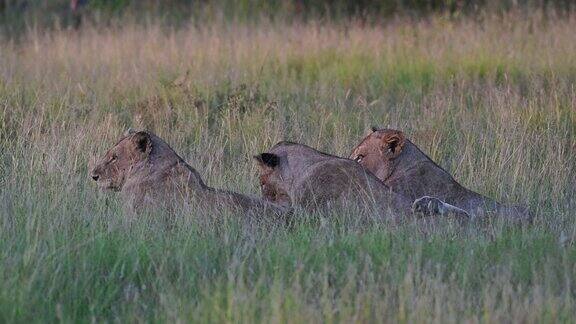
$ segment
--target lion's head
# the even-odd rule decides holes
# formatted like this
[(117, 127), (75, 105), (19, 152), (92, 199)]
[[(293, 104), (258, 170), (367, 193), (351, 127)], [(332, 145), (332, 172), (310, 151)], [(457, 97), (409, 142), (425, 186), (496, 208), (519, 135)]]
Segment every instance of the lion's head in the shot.
[(379, 129), (373, 126), (372, 132), (351, 152), (350, 159), (354, 160), (359, 163), (382, 180), (387, 179), (393, 171), (394, 164), (393, 161), (400, 156), (407, 141), (404, 135), (401, 131), (390, 129)]
[(130, 171), (137, 165), (147, 159), (151, 152), (152, 148), (152, 140), (149, 133), (142, 131), (137, 132), (129, 130), (117, 143), (115, 146), (108, 150), (104, 156), (96, 165), (90, 173), (91, 178), (96, 181), (99, 186), (104, 189), (110, 189), (119, 192), (122, 188)]
[(260, 174), (259, 178), (262, 195), (264, 199), (281, 205), (290, 205), (291, 201), (286, 186), (286, 182), (281, 173), (280, 158), (278, 155), (271, 153), (262, 153), (254, 157), (258, 163)]

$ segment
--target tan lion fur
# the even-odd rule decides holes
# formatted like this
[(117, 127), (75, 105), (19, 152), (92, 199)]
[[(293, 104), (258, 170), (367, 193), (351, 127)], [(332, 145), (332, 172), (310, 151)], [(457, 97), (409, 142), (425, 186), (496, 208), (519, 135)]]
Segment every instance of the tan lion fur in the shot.
[(417, 199), (424, 196), (432, 196), (464, 210), (473, 216), (480, 216), (499, 215), (515, 221), (528, 222), (532, 221), (532, 216), (526, 208), (518, 206), (509, 206), (501, 204), (492, 199), (468, 189), (461, 185), (446, 171), (433, 161), (408, 139), (404, 135), (401, 131), (390, 129), (375, 129), (366, 137), (361, 142), (351, 153), (350, 159), (354, 160), (374, 174), (389, 187), (396, 192), (412, 199)]
[(171, 208), (178, 205), (187, 204), (200, 211), (210, 211), (226, 209), (235, 212), (265, 212), (279, 214), (287, 213), (286, 209), (261, 199), (249, 197), (235, 192), (211, 188), (205, 184), (197, 171), (189, 165), (164, 141), (150, 132), (144, 131), (130, 131), (110, 149), (106, 153), (99, 163), (92, 169), (91, 176), (101, 188), (120, 192), (128, 208), (132, 210), (160, 206)]

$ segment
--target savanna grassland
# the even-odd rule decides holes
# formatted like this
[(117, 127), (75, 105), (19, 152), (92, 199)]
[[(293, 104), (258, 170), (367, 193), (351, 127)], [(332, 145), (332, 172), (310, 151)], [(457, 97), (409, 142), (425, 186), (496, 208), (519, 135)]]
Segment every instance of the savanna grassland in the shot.
[[(540, 16), (508, 15), (479, 18), (448, 19), (433, 16), (419, 21), (395, 19), (378, 26), (339, 22), (284, 23), (280, 22), (191, 24), (181, 28), (167, 28), (154, 23), (113, 25), (106, 27), (85, 25), (78, 31), (29, 29), (20, 39), (0, 39), (0, 322), (58, 321), (71, 322), (105, 321), (284, 322), (572, 322), (576, 320), (576, 226), (574, 222), (576, 203), (576, 16), (545, 19)], [(336, 155), (346, 156), (373, 124), (403, 129), (410, 138), (465, 186), (498, 199), (528, 205), (537, 216), (533, 226), (519, 228), (496, 222), (482, 226), (461, 227), (447, 222), (425, 232), (411, 223), (393, 228), (380, 224), (358, 224), (353, 213), (344, 210), (322, 215), (298, 215), (293, 226), (245, 226), (232, 215), (206, 215), (200, 210), (183, 210), (169, 221), (154, 213), (127, 219), (117, 194), (98, 191), (87, 170), (128, 127), (148, 129), (160, 135), (198, 171), (209, 185), (259, 195), (256, 166), (251, 157), (283, 139), (305, 143)]]

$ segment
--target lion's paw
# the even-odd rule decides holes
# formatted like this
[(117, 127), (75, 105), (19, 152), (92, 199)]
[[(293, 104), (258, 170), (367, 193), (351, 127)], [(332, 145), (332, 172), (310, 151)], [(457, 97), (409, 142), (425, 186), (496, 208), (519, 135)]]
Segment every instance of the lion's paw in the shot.
[(445, 203), (442, 201), (440, 199), (428, 196), (426, 196), (416, 199), (412, 205), (412, 212), (422, 214), (426, 216), (437, 215), (441, 215), (445, 213)]

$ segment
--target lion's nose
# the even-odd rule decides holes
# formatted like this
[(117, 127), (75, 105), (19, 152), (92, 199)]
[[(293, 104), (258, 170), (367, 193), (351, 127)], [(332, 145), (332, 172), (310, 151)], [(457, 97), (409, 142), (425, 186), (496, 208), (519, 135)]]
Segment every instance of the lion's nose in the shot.
[(92, 175), (92, 179), (95, 181), (98, 181), (99, 177), (98, 175)]

